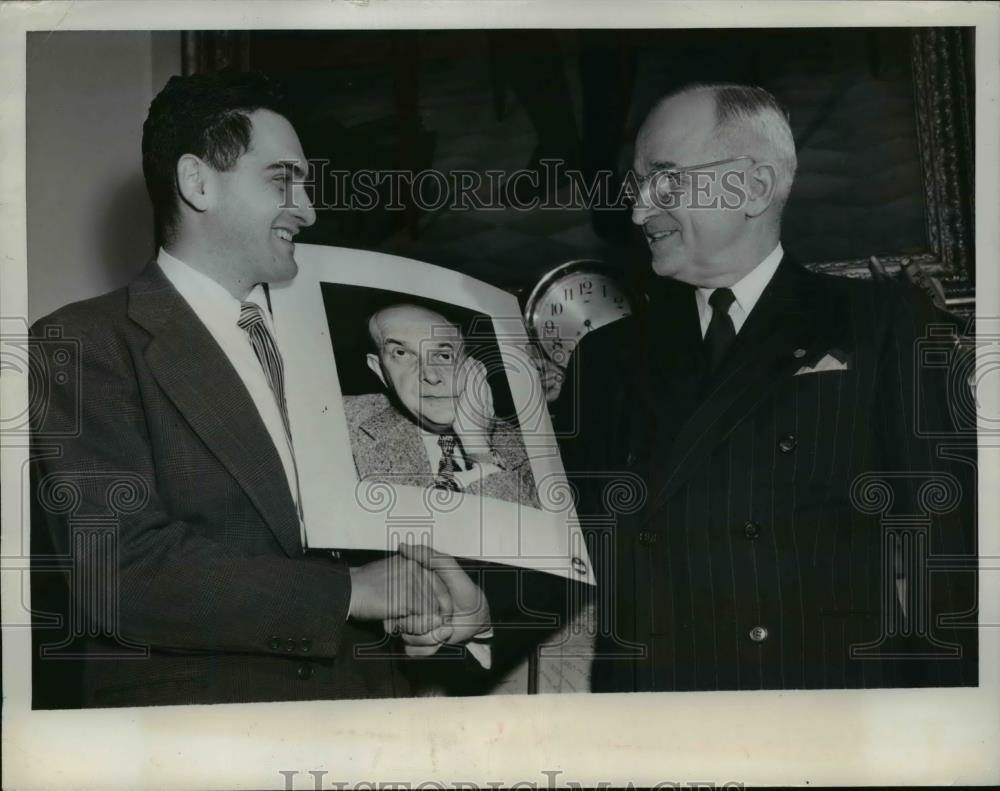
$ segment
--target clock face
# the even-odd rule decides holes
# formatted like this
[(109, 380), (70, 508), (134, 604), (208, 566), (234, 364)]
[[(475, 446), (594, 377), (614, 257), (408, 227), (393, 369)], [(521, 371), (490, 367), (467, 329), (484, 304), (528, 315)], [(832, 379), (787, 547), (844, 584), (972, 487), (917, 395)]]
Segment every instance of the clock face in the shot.
[(586, 333), (631, 314), (631, 306), (625, 290), (615, 278), (594, 265), (599, 262), (585, 261), (565, 264), (550, 272), (540, 283), (529, 299), (527, 309), (527, 317), (534, 336), (548, 358), (562, 369), (566, 366), (577, 343)]

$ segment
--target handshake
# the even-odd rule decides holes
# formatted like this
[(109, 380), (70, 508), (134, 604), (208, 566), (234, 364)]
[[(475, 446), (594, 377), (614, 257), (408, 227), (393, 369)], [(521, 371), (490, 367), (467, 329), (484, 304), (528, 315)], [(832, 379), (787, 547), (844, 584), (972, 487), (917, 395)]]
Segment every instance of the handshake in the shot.
[(443, 644), (462, 644), (490, 629), (490, 611), (484, 593), (449, 554), (438, 553), (428, 546), (400, 543), (397, 554), (350, 570), (352, 589), (349, 617), (361, 620), (381, 620), (387, 633), (401, 636), (409, 656), (426, 656), (434, 653)]

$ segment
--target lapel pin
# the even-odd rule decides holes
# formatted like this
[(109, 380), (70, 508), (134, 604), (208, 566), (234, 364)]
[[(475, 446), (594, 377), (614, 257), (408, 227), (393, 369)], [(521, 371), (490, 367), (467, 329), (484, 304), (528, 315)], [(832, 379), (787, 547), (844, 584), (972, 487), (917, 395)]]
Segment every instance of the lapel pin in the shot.
[(793, 356), (797, 359), (803, 358), (806, 354), (806, 350), (802, 348), (798, 348), (793, 352)]

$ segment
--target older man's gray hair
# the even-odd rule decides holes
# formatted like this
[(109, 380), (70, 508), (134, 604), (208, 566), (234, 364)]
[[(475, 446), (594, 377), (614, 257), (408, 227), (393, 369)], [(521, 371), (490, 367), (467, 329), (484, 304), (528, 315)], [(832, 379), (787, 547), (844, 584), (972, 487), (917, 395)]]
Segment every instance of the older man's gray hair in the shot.
[(765, 160), (774, 164), (776, 169), (775, 207), (779, 216), (789, 196), (797, 168), (797, 160), (794, 141), (786, 112), (772, 94), (760, 87), (726, 83), (696, 83), (684, 87), (659, 100), (657, 106), (674, 97), (701, 92), (708, 92), (714, 97), (716, 121), (714, 134), (719, 147), (720, 157), (748, 155), (757, 160)]

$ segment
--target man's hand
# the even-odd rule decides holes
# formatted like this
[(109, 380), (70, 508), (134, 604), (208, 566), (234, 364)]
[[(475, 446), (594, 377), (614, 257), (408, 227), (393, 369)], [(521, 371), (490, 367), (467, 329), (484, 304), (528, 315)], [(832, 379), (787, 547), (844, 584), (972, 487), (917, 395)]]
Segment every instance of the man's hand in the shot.
[(495, 411), (492, 391), (487, 379), (487, 371), (483, 362), (468, 354), (460, 363), (456, 378), (456, 384), (459, 389), (453, 427), (467, 454), (474, 454), (490, 453), (490, 437), (495, 420)]
[(424, 630), (412, 627), (419, 626), (415, 619), (404, 618), (390, 619), (386, 622), (387, 632), (400, 633), (410, 655), (419, 656), (431, 654), (442, 644), (464, 644), (477, 635), (489, 629), (491, 624), (489, 605), (483, 592), (450, 555), (440, 553), (425, 545), (400, 544), (400, 554), (418, 563), (425, 569), (432, 570), (444, 584), (450, 597), (452, 613), (443, 619), (443, 625)]
[(491, 475), (502, 472), (502, 468), (492, 462), (485, 460), (491, 457), (485, 456), (479, 456), (477, 457), (472, 457), (473, 465), (471, 469), (460, 471), (454, 473), (454, 478), (461, 487), (463, 491), (468, 491), (471, 485), (484, 480)]
[(524, 347), (525, 354), (537, 370), (546, 402), (551, 404), (558, 399), (566, 374), (566, 366), (573, 348), (568, 341), (562, 346), (570, 346), (563, 365), (556, 364), (534, 341), (529, 341)]
[[(452, 596), (443, 579), (422, 564), (401, 554), (397, 554), (350, 570), (352, 590), (349, 616), (361, 620), (397, 620), (400, 628), (404, 627), (423, 633), (435, 631), (454, 613)], [(409, 545), (401, 544), (400, 549)]]

